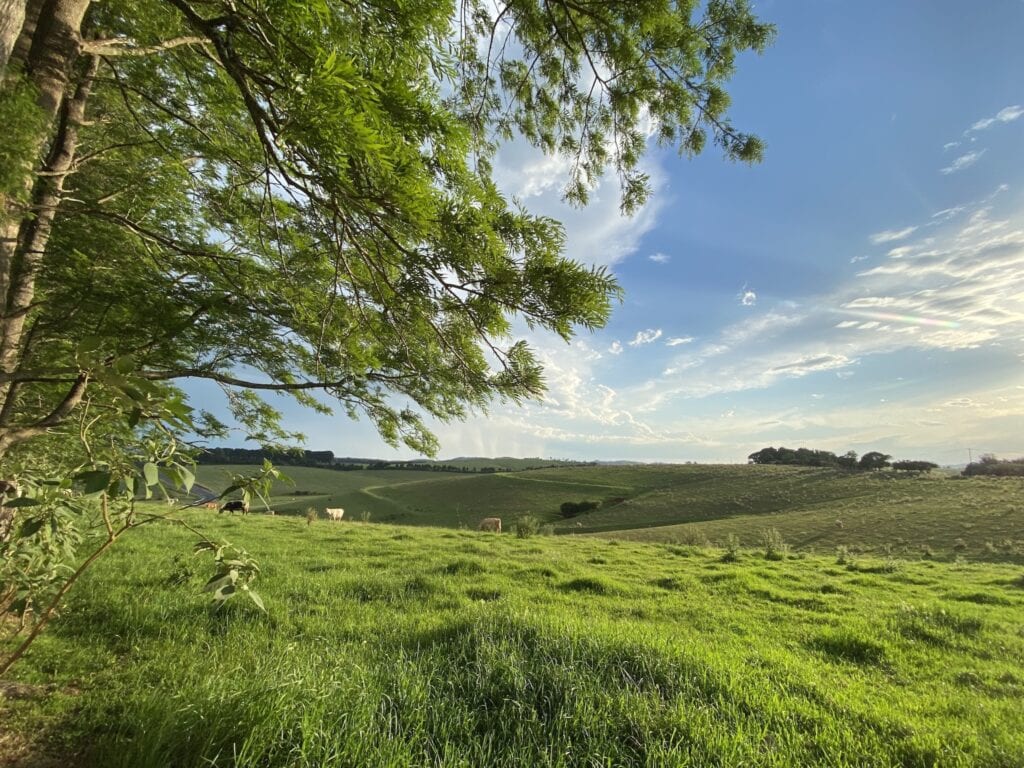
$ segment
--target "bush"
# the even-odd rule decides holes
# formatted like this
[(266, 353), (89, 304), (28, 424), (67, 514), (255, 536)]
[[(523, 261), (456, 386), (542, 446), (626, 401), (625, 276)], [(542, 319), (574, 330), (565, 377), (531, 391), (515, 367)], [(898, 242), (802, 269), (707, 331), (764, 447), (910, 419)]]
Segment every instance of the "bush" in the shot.
[(725, 543), (725, 550), (726, 550), (721, 559), (724, 562), (733, 562), (739, 559), (740, 549), (740, 542), (738, 538), (735, 534), (728, 534)]
[(765, 557), (769, 560), (783, 560), (787, 555), (789, 551), (789, 546), (784, 540), (780, 532), (774, 528), (769, 528), (762, 532), (762, 539), (765, 546)]
[(599, 508), (600, 502), (589, 501), (573, 502), (565, 502), (560, 505), (560, 513), (565, 518), (571, 518)]
[(531, 515), (527, 514), (518, 518), (513, 524), (513, 530), (518, 538), (527, 538), (537, 534), (540, 529), (540, 523), (538, 519)]

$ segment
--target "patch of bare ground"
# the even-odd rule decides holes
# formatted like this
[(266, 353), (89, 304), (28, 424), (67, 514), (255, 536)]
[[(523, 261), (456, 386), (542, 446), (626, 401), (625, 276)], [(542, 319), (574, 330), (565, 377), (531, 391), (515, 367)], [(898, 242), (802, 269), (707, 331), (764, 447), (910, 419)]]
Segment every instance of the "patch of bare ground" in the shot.
[[(48, 695), (57, 688), (53, 685), (36, 685), (0, 680), (0, 768), (64, 768), (77, 763), (66, 754), (59, 753), (45, 741), (45, 730), (41, 728), (33, 732), (23, 728), (13, 732), (8, 726), (12, 719), (13, 705), (17, 702), (37, 700)], [(78, 690), (65, 690), (70, 694), (75, 695)]]

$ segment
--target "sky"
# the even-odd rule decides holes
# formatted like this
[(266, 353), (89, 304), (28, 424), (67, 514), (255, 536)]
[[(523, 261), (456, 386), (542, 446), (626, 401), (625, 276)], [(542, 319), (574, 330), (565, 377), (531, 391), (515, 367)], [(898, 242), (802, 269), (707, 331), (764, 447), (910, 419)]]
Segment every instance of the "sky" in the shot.
[[(495, 176), (507, 194), (518, 196), (532, 212), (556, 217), (566, 225), (568, 257), (610, 267), (626, 293), (604, 330), (578, 335), (572, 343), (519, 328), (546, 365), (547, 397), (522, 407), (498, 405), (464, 422), (434, 425), (442, 458), (473, 455), (674, 462), (745, 462), (747, 455), (768, 445), (864, 452), (876, 449), (900, 458), (959, 464), (983, 452), (1005, 457), (1024, 455), (1024, 44), (1024, 1), (902, 0), (761, 0), (754, 9), (778, 27), (777, 43), (764, 54), (744, 56), (730, 85), (733, 124), (765, 140), (765, 161), (753, 166), (729, 163), (711, 146), (696, 160), (652, 147), (644, 163), (655, 187), (650, 203), (630, 219), (621, 215), (615, 178), (602, 179), (587, 209), (573, 209), (560, 200), (567, 165), (516, 143), (501, 150)], [(333, 450), (336, 455), (415, 458), (410, 450), (391, 450), (366, 423), (304, 411), (279, 400), (291, 426), (307, 435), (307, 448)]]

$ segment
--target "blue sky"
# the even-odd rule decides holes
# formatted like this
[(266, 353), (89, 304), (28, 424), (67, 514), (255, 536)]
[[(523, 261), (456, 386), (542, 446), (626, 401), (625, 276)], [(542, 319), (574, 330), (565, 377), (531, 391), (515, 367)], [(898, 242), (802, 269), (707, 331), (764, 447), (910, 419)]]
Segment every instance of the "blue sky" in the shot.
[[(739, 461), (765, 445), (809, 446), (839, 452), (881, 450), (896, 456), (959, 464), (978, 451), (1024, 455), (1024, 45), (1024, 4), (1021, 0), (865, 2), (771, 0), (756, 4), (759, 14), (779, 27), (777, 43), (762, 56), (745, 56), (730, 87), (734, 125), (759, 134), (768, 144), (764, 163), (751, 167), (725, 162), (713, 147), (694, 160), (653, 149), (645, 163), (657, 188), (649, 205), (630, 220), (619, 215), (615, 180), (603, 179), (588, 209), (572, 210), (559, 201), (566, 164), (515, 144), (503, 150), (496, 169), (500, 184), (534, 210), (565, 222), (571, 258), (610, 266), (627, 293), (607, 328), (566, 345), (553, 337), (523, 332), (547, 363), (547, 400), (521, 408), (499, 407), (463, 423), (437, 425), (442, 457), (484, 455), (671, 461)], [(368, 425), (286, 408), (292, 425), (308, 435), (308, 446), (342, 455), (412, 457), (383, 445)]]

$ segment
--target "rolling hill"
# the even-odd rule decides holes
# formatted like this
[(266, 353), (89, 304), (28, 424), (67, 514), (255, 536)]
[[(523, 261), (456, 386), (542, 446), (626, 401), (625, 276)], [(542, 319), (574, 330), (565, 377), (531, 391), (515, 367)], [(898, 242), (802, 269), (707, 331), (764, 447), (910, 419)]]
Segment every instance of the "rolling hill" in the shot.
[[(757, 545), (766, 529), (774, 527), (793, 548), (829, 552), (842, 545), (856, 552), (871, 552), (902, 556), (1024, 561), (1024, 478), (961, 478), (942, 474), (917, 476), (887, 472), (854, 472), (798, 467), (743, 465), (590, 465), (487, 474), (386, 470), (335, 471), (300, 467), (286, 468), (294, 484), (280, 483), (274, 488), (271, 505), (279, 514), (303, 514), (307, 508), (344, 507), (349, 518), (410, 525), (474, 528), (483, 516), (502, 516), (506, 526), (527, 513), (562, 534), (588, 534), (614, 538), (677, 543), (721, 543), (733, 535), (744, 545)], [(231, 472), (252, 471), (252, 467), (200, 467), (199, 481), (217, 491), (227, 486)], [(567, 520), (558, 513), (563, 501), (601, 501), (597, 510)]]

